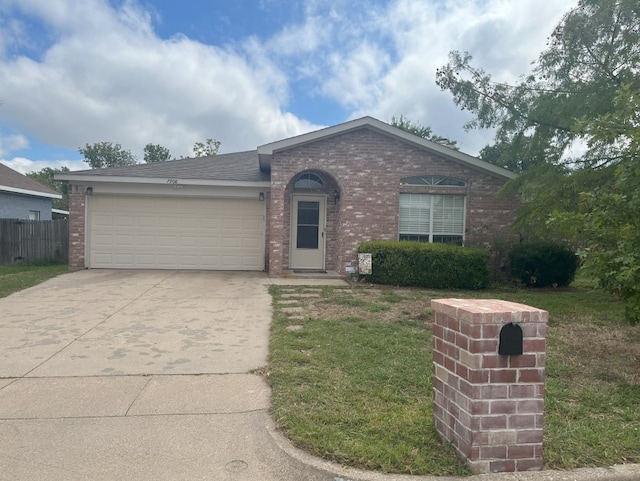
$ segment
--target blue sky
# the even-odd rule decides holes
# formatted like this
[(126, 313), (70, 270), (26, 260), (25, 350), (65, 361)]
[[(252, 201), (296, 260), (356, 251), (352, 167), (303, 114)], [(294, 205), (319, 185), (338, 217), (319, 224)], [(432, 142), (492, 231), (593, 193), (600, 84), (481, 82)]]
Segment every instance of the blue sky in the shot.
[(367, 115), (386, 121), (400, 115), (433, 129), (436, 133), (457, 140), (463, 151), (474, 155), (493, 138), (491, 132), (462, 130), (469, 116), (454, 105), (449, 94), (435, 86), (435, 70), (446, 63), (449, 50), (470, 51), (476, 64), (493, 73), (495, 80), (513, 81), (529, 70), (555, 25), (578, 1), (500, 0), (235, 0), (184, 1), (170, 0), (0, 0), (0, 161), (24, 173), (47, 167), (85, 168), (77, 147), (100, 141), (118, 142), (141, 159), (145, 143), (166, 145), (174, 157), (189, 156), (194, 142), (214, 137), (222, 142), (220, 153), (254, 149), (259, 145)]

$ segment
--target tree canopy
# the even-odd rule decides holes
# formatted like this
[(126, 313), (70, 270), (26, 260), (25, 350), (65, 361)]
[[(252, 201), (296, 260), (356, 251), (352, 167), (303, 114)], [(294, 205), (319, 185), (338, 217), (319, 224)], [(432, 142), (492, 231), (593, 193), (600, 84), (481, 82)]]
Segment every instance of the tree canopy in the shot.
[(54, 168), (46, 167), (40, 170), (41, 171), (27, 173), (26, 175), (34, 180), (55, 190), (62, 195), (62, 199), (53, 199), (53, 208), (69, 211), (69, 200), (68, 183), (65, 181), (59, 181), (54, 179), (54, 176), (59, 173), (65, 173), (70, 171), (68, 167), (64, 166), (60, 168)]
[(137, 163), (136, 157), (128, 150), (124, 149), (119, 143), (107, 142), (100, 142), (92, 144), (87, 144), (77, 150), (84, 156), (84, 160), (91, 168), (96, 169), (111, 167), (133, 165)]
[(457, 142), (436, 134), (434, 134), (431, 128), (427, 126), (423, 126), (419, 123), (415, 123), (400, 115), (399, 119), (392, 115), (391, 125), (430, 141), (432, 141), (457, 150)]
[[(130, 150), (122, 148), (121, 144), (112, 142), (100, 142), (92, 144), (87, 144), (77, 150), (84, 156), (84, 161), (93, 169), (133, 165), (138, 163), (136, 156)], [(144, 148), (143, 159), (145, 163), (154, 163), (172, 160), (169, 149), (159, 144), (147, 143)], [(203, 142), (195, 142), (193, 148), (193, 156), (197, 157), (216, 156), (222, 142), (212, 138), (208, 138)]]
[(169, 149), (161, 145), (157, 144), (152, 144), (150, 143), (144, 146), (144, 163), (152, 163), (163, 162), (171, 160), (171, 155)]
[(451, 91), (455, 103), (474, 115), (465, 128), (496, 128), (495, 143), (480, 151), (483, 159), (523, 174), (506, 188), (519, 193), (522, 201), (515, 227), (531, 236), (554, 237), (570, 242), (579, 249), (587, 267), (600, 281), (603, 286), (627, 300), (627, 318), (640, 323), (640, 223), (640, 137), (640, 4), (635, 0), (580, 0), (577, 6), (567, 13), (548, 39), (547, 46), (534, 64), (531, 72), (513, 84), (496, 81), (484, 69), (473, 66), (470, 53), (451, 52), (449, 63), (436, 71), (436, 82), (442, 89)]
[(217, 155), (221, 142), (215, 139), (208, 138), (203, 142), (196, 142), (193, 147), (193, 153), (194, 157), (199, 157), (212, 156)]

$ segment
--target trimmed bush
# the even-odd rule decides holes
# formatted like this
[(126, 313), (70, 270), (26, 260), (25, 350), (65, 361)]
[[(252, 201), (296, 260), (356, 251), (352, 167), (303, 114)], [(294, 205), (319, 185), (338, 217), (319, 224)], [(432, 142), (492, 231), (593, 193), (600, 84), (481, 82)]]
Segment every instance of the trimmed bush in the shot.
[(526, 286), (541, 287), (547, 287), (552, 286), (556, 287), (567, 286), (573, 281), (578, 265), (578, 258), (573, 250), (565, 245), (547, 241), (538, 241), (523, 243), (512, 247), (509, 255), (510, 263), (510, 270), (512, 277)]
[(487, 286), (489, 281), (489, 253), (481, 249), (454, 246), (443, 244), (436, 244), (406, 241), (371, 241), (360, 244), (358, 253), (372, 253), (372, 274), (366, 277), (370, 282), (381, 284), (446, 289), (481, 289)]

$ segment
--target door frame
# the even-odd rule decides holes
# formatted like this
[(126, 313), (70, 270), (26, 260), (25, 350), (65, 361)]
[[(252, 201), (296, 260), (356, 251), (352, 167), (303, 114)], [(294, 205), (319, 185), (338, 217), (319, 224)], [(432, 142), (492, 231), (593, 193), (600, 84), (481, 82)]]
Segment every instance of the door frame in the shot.
[[(289, 269), (325, 269), (326, 259), (326, 222), (327, 194), (292, 194), (290, 201), (290, 228)], [(303, 267), (294, 265), (293, 261), (295, 256), (293, 254), (297, 239), (297, 201), (316, 201), (320, 202), (320, 217), (319, 222), (318, 245), (321, 250), (321, 261), (319, 266), (310, 267), (308, 266)]]

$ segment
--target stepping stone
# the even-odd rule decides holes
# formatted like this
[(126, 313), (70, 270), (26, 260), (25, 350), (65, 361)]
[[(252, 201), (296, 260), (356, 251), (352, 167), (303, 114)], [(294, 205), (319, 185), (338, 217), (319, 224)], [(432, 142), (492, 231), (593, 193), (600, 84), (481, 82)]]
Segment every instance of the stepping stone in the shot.
[(296, 314), (300, 314), (304, 312), (304, 307), (282, 307), (281, 311), (286, 314), (292, 314), (290, 315)]

